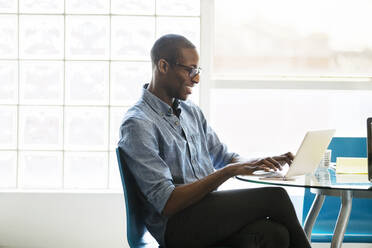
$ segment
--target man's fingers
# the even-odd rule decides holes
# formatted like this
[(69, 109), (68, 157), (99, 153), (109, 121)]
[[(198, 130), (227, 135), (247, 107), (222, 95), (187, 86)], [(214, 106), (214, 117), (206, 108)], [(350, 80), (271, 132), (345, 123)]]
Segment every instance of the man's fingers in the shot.
[(294, 159), (294, 155), (290, 152), (286, 152), (288, 153), (282, 154), (291, 160), (292, 160)]
[(282, 166), (286, 163), (289, 165), (293, 162), (292, 161), (290, 158), (283, 155), (281, 156), (275, 157), (279, 162), (280, 160), (280, 162)]
[(267, 172), (268, 172), (273, 169), (272, 168), (272, 167), (269, 166), (265, 164), (262, 164), (258, 165), (253, 168), (252, 167), (252, 172), (257, 171), (263, 170)]
[(291, 164), (294, 158), (293, 154), (291, 152), (287, 152), (289, 153), (284, 154), (286, 158), (286, 160), (288, 164), (288, 165), (292, 165)]
[(290, 165), (292, 162), (294, 158), (293, 154), (290, 152), (283, 154), (279, 156), (274, 156), (273, 158), (281, 163), (281, 165), (284, 165), (283, 162), (288, 163)]
[(282, 170), (282, 164), (274, 159), (270, 157), (266, 159), (274, 165), (274, 166), (280, 170)]
[(266, 166), (268, 165), (262, 164), (259, 165), (255, 164), (241, 164), (243, 167), (245, 171), (245, 172), (241, 173), (244, 175), (251, 175), (256, 171), (262, 170), (266, 171), (270, 171), (270, 167)]
[(273, 163), (270, 161), (269, 162), (269, 158), (267, 159), (260, 160), (262, 161), (260, 162), (270, 169), (273, 169), (275, 171), (277, 170), (277, 166)]
[(279, 156), (269, 157), (262, 159), (260, 159), (250, 164), (256, 166), (253, 168), (252, 166), (251, 168), (253, 171), (258, 170), (263, 170), (268, 171), (272, 170), (276, 171), (279, 170), (277, 169), (282, 170), (284, 164), (286, 163), (291, 164), (294, 158), (294, 157), (291, 152), (289, 152)]

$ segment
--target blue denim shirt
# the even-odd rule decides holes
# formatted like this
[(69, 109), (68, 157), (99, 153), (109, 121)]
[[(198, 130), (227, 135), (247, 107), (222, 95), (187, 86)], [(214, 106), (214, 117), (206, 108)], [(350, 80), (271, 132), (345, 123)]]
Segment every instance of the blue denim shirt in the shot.
[(205, 118), (199, 107), (189, 101), (180, 101), (177, 110), (181, 112), (178, 118), (170, 106), (144, 88), (140, 100), (127, 111), (120, 128), (120, 140), (118, 144), (123, 151), (123, 155), (129, 169), (132, 173), (145, 199), (144, 205), (145, 213), (145, 222), (148, 229), (161, 246), (165, 246), (164, 237), (167, 218), (161, 214), (172, 192), (177, 185), (188, 184), (205, 177), (229, 163), (236, 154), (228, 152), (226, 146), (220, 142), (214, 131), (208, 126)]

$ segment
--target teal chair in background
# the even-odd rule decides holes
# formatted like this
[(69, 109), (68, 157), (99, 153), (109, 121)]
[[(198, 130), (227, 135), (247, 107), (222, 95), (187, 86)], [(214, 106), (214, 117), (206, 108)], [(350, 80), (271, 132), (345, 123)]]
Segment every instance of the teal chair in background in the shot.
[[(368, 199), (354, 198), (352, 204), (352, 209), (348, 225), (344, 237), (344, 242), (363, 243), (372, 243), (372, 199)], [(327, 196), (324, 202), (312, 231), (311, 242), (331, 242), (333, 233), (340, 208), (340, 197)], [(336, 157), (367, 157), (366, 137), (334, 137), (329, 145), (328, 149), (332, 150), (331, 162), (336, 162)], [(312, 204), (315, 195), (311, 193), (309, 189), (306, 189), (305, 192), (303, 214), (303, 224)]]
[[(117, 159), (123, 187), (125, 202), (126, 210), (126, 216), (127, 238), (130, 248), (155, 248), (160, 247), (157, 242), (151, 235), (148, 231), (144, 223), (144, 218), (143, 214), (141, 210), (142, 208), (141, 199), (139, 198), (142, 194), (139, 189), (133, 176), (130, 172), (121, 154), (121, 149), (117, 147), (116, 151)], [(230, 248), (228, 247), (210, 247), (213, 248)]]

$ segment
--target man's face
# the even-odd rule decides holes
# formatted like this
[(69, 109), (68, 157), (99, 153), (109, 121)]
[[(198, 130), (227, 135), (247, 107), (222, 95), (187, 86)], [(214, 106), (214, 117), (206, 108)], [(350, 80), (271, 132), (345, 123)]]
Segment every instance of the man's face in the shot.
[(199, 57), (196, 49), (190, 48), (186, 48), (181, 50), (180, 56), (178, 60), (176, 65), (171, 66), (171, 71), (169, 80), (168, 85), (168, 90), (169, 88), (168, 94), (172, 97), (182, 100), (186, 100), (188, 96), (192, 93), (192, 88), (195, 84), (199, 82), (199, 75), (191, 77), (190, 72), (192, 68), (197, 68), (199, 61)]

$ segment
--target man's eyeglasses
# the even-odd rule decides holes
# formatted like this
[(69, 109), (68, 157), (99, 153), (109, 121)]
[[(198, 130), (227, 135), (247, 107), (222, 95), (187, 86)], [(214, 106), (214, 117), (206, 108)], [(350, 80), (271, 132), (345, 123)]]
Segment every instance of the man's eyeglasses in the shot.
[(177, 63), (174, 65), (179, 66), (185, 68), (189, 73), (190, 78), (192, 79), (197, 75), (201, 73), (202, 69), (201, 67), (197, 67), (197, 68), (187, 66), (182, 64)]

